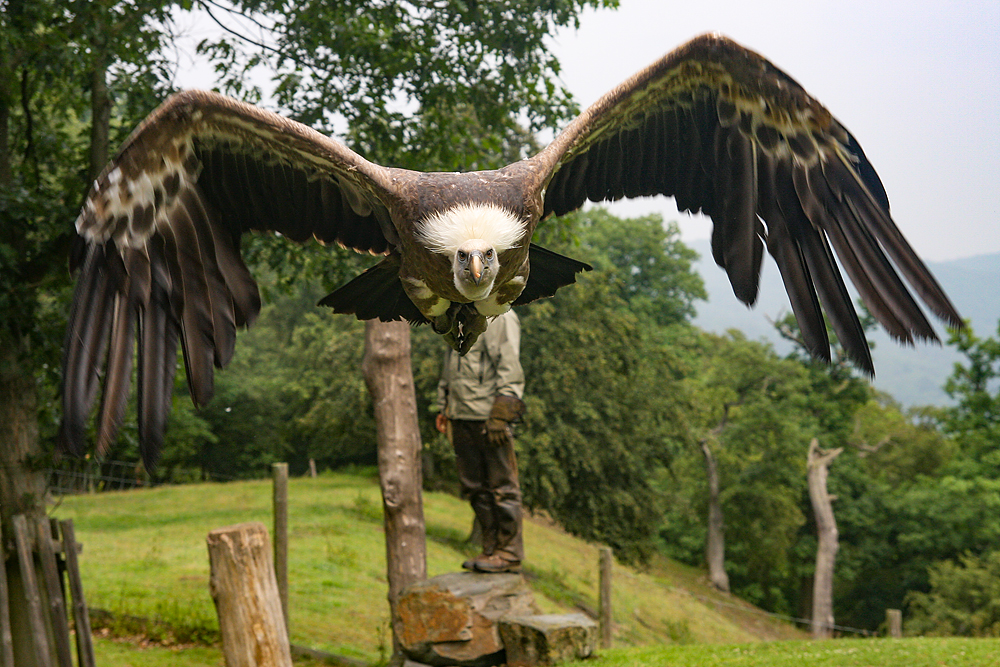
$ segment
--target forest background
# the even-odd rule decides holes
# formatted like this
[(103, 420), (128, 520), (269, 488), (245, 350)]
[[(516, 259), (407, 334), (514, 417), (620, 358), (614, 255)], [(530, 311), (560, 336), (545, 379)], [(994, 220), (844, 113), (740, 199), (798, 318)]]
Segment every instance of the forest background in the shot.
[[(945, 386), (951, 405), (904, 409), (838, 360), (830, 367), (813, 363), (797, 350), (793, 322), (778, 322), (793, 351), (779, 356), (768, 343), (703, 332), (690, 323), (705, 289), (675, 225), (654, 216), (627, 220), (593, 209), (542, 229), (544, 245), (594, 264), (595, 270), (555, 298), (521, 310), (528, 416), (519, 429), (518, 451), (526, 503), (581, 537), (611, 545), (622, 561), (640, 563), (657, 551), (692, 565), (704, 562), (709, 496), (705, 456), (716, 461), (726, 541), (726, 567), (732, 592), (770, 611), (808, 617), (817, 537), (806, 482), (806, 452), (813, 437), (826, 449), (845, 448), (829, 472), (840, 538), (834, 594), (837, 623), (874, 631), (888, 608), (904, 608), (910, 632), (1000, 635), (1000, 343), (967, 330), (951, 337), (963, 360)], [(88, 184), (129, 130), (173, 88), (172, 15), (192, 4), (153, 1), (3, 0), (0, 36), (0, 422), (37, 446), (33, 469), (51, 466), (58, 423), (59, 356), (71, 286), (67, 265), (74, 219)], [(576, 110), (568, 93), (553, 83), (559, 65), (539, 47), (550, 26), (572, 24), (582, 7), (601, 2), (501, 3), (495, 15), (466, 2), (436, 2), (433, 17), (393, 13), (401, 6), (430, 8), (426, 3), (315, 3), (288, 15), (284, 3), (258, 0), (229, 5), (244, 14), (285, 18), (263, 49), (233, 38), (202, 44), (202, 55), (217, 66), (220, 89), (253, 102), (262, 94), (241, 74), (262, 60), (272, 58), (276, 73), (274, 107), (325, 132), (347, 126), (344, 140), (370, 158), (400, 166), (446, 169), (488, 168), (533, 151), (535, 131), (561, 123)], [(167, 444), (153, 482), (261, 477), (274, 461), (288, 461), (296, 475), (312, 460), (322, 469), (375, 464), (375, 422), (360, 370), (364, 325), (315, 308), (316, 301), (373, 260), (311, 246), (304, 253), (277, 239), (252, 239), (244, 249), (267, 303), (256, 326), (241, 337), (232, 367), (218, 375), (216, 399), (200, 412), (193, 410), (180, 372)], [(455, 489), (451, 452), (432, 426), (442, 343), (426, 328), (413, 331), (413, 365), (424, 442), (425, 485)], [(464, 73), (435, 50), (439, 30), (468, 52)], [(136, 460), (136, 432), (127, 425), (109, 458)], [(400, 85), (422, 101), (418, 111), (397, 108)], [(517, 93), (497, 99), (492, 84)]]

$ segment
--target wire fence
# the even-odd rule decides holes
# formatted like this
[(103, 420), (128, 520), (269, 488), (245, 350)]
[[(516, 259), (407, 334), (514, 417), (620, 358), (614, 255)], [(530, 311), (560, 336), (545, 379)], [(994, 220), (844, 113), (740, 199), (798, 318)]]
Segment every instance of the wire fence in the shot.
[(709, 604), (729, 607), (743, 612), (775, 618), (811, 628), (815, 625), (842, 633), (851, 633), (863, 636), (879, 636), (876, 631), (833, 624), (815, 623), (810, 619), (801, 618), (750, 607), (745, 604), (736, 604), (690, 592), (691, 596)]
[(99, 461), (91, 459), (77, 460), (65, 460), (55, 467), (46, 470), (47, 489), (50, 494), (57, 496), (106, 491), (131, 489), (148, 486), (149, 481), (140, 463), (121, 461)]

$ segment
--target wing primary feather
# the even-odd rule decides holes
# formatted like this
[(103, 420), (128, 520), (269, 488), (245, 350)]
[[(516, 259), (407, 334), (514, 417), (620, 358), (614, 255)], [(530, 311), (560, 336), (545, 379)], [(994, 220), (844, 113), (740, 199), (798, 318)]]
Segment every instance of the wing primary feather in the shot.
[(778, 202), (791, 234), (801, 250), (821, 303), (831, 326), (845, 352), (863, 372), (873, 377), (874, 369), (866, 337), (829, 245), (822, 231), (814, 227), (807, 217), (797, 196), (787, 161), (775, 173), (775, 183)]
[(757, 233), (756, 204), (757, 184), (755, 155), (749, 140), (734, 128), (720, 128), (717, 133), (715, 154), (716, 190), (723, 194), (717, 213), (713, 219), (712, 248), (715, 261), (727, 271), (735, 294), (740, 300), (749, 305), (754, 305), (758, 294), (762, 254), (762, 243)]
[(213, 362), (217, 368), (223, 368), (229, 363), (235, 350), (236, 334), (236, 317), (233, 297), (219, 266), (214, 229), (216, 216), (208, 211), (200, 197), (193, 194), (186, 201), (186, 207), (191, 218), (199, 252), (197, 259), (202, 269), (206, 287), (205, 297), (207, 301), (212, 324), (211, 331), (211, 342)]
[(849, 210), (841, 211), (839, 216), (827, 210), (821, 201), (830, 201), (829, 196), (824, 197), (825, 182), (817, 167), (810, 172), (795, 170), (793, 180), (806, 214), (815, 226), (826, 231), (840, 260), (866, 305), (893, 337), (908, 344), (912, 344), (914, 332), (923, 337), (934, 336), (932, 329), (884, 257), (879, 261), (880, 250), (874, 246), (874, 241), (859, 224), (842, 223), (841, 218), (845, 215), (852, 215)]
[[(97, 457), (105, 456), (112, 448), (125, 414), (131, 380), (132, 364), (135, 351), (135, 335), (137, 323), (137, 311), (146, 292), (144, 285), (148, 288), (148, 265), (144, 253), (135, 249), (129, 249), (126, 256), (128, 277), (126, 290), (116, 299), (114, 319), (108, 353), (107, 368), (101, 407), (96, 448)], [(142, 275), (145, 270), (146, 279)]]
[(154, 470), (162, 449), (167, 419), (170, 412), (174, 377), (176, 369), (176, 352), (179, 329), (178, 306), (176, 297), (172, 296), (175, 290), (167, 265), (164, 242), (161, 237), (152, 237), (148, 246), (150, 273), (150, 291), (149, 298), (139, 317), (138, 393), (139, 433), (140, 452), (146, 469), (150, 472)]
[(871, 192), (869, 187), (860, 183), (850, 165), (842, 163), (844, 168), (835, 170), (830, 184), (838, 196), (844, 199), (871, 233), (877, 238), (896, 266), (930, 310), (952, 327), (963, 327), (961, 317), (937, 281), (903, 236), (889, 215), (887, 200), (884, 207), (879, 207), (877, 194)]
[(118, 288), (114, 280), (119, 277), (115, 267), (117, 252), (111, 245), (95, 244), (88, 248), (74, 293), (64, 346), (63, 377), (61, 390), (63, 407), (63, 426), (60, 438), (62, 446), (75, 455), (83, 454), (86, 441), (86, 422), (94, 403), (99, 383), (99, 376), (111, 328), (109, 324), (112, 317)]
[(211, 306), (202, 254), (194, 227), (196, 223), (191, 220), (190, 196), (187, 191), (183, 200), (176, 208), (169, 227), (163, 227), (160, 231), (165, 243), (164, 257), (178, 301), (182, 349), (188, 384), (192, 399), (197, 407), (205, 405), (214, 393), (214, 379), (213, 375), (214, 359)]
[(785, 288), (793, 314), (799, 326), (803, 342), (810, 354), (826, 362), (830, 362), (830, 343), (825, 321), (810, 273), (798, 242), (791, 236), (788, 225), (778, 204), (778, 194), (775, 186), (774, 173), (775, 165), (773, 159), (763, 151), (758, 150), (758, 205), (760, 217), (767, 223), (766, 239), (768, 251), (775, 260)]

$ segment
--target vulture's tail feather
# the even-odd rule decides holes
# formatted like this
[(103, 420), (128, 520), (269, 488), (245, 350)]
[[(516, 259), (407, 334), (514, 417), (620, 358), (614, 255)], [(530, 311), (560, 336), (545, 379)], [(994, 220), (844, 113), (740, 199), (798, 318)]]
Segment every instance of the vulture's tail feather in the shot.
[(574, 283), (576, 279), (576, 273), (592, 270), (592, 266), (583, 262), (564, 256), (531, 243), (529, 247), (529, 261), (530, 269), (527, 282), (524, 289), (512, 305), (523, 305), (538, 299), (553, 296), (558, 288)]
[(335, 313), (354, 314), (360, 320), (378, 319), (382, 321), (406, 320), (412, 324), (423, 324), (429, 322), (406, 294), (399, 278), (399, 260), (397, 256), (389, 256), (319, 301), (318, 305), (332, 307)]

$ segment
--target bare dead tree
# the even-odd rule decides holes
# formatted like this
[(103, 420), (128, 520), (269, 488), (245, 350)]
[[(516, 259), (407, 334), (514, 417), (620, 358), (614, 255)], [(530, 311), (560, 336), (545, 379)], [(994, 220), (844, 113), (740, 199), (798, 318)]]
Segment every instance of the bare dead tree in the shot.
[(814, 581), (812, 619), (812, 636), (816, 639), (828, 638), (832, 636), (834, 622), (833, 607), (833, 581), (835, 557), (839, 547), (838, 534), (832, 503), (837, 498), (828, 493), (827, 484), (829, 466), (835, 458), (842, 453), (843, 448), (828, 450), (821, 449), (817, 439), (813, 438), (809, 446), (807, 462), (808, 487), (817, 527), (818, 543)]

